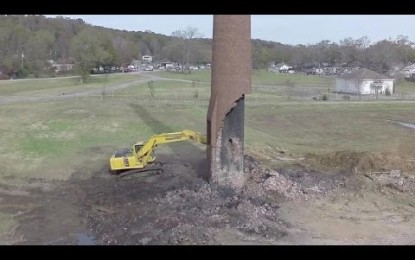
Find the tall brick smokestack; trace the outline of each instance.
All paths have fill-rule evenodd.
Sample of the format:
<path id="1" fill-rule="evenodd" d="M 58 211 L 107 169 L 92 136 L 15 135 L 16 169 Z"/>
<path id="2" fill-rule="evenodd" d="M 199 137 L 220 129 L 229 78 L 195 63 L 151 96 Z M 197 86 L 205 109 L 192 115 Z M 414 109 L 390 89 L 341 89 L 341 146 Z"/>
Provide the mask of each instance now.
<path id="1" fill-rule="evenodd" d="M 207 155 L 210 168 L 209 167 L 210 178 L 212 182 L 238 189 L 243 186 L 245 179 L 243 168 L 244 140 L 244 100 L 245 94 L 251 93 L 251 20 L 249 15 L 215 15 L 213 25 L 213 45 L 212 66 L 211 95 L 207 118 L 207 124 L 208 144 Z"/>

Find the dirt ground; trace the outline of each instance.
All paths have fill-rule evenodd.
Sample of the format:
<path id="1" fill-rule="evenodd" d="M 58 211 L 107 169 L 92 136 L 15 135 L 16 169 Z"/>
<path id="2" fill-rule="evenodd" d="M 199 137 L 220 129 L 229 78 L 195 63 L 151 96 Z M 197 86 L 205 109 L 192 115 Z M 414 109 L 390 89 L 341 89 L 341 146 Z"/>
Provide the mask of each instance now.
<path id="1" fill-rule="evenodd" d="M 86 245 L 90 244 L 107 245 L 123 244 L 130 245 L 165 244 L 350 244 L 415 244 L 415 206 L 414 199 L 415 183 L 414 176 L 398 171 L 363 174 L 341 171 L 331 173 L 308 170 L 301 166 L 274 170 L 263 167 L 253 157 L 245 156 L 245 173 L 248 179 L 245 187 L 240 193 L 205 182 L 199 174 L 205 169 L 205 154 L 201 151 L 189 158 L 186 164 L 178 159 L 179 155 L 160 154 L 158 159 L 165 162 L 164 173 L 158 175 L 144 174 L 121 178 L 108 174 L 107 165 L 89 177 L 83 176 L 81 170 L 68 181 L 46 182 L 40 179 L 30 179 L 27 186 L 0 185 L 0 211 L 14 216 L 17 221 L 4 244 L 33 244 L 52 245 L 63 244 Z"/>

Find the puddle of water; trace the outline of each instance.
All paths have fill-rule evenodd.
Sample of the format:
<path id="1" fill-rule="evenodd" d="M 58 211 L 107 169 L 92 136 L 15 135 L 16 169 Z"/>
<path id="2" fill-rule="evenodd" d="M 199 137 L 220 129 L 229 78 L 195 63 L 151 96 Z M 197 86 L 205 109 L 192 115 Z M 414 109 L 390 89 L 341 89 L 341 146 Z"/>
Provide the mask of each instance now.
<path id="1" fill-rule="evenodd" d="M 93 236 L 83 233 L 76 233 L 74 234 L 75 236 L 77 241 L 76 244 L 79 245 L 95 245 L 95 238 Z"/>
<path id="2" fill-rule="evenodd" d="M 400 125 L 414 129 L 415 129 L 415 124 L 400 122 L 398 122 Z"/>
<path id="3" fill-rule="evenodd" d="M 407 123 L 399 121 L 391 120 L 385 120 L 387 121 L 397 123 L 403 126 L 413 129 L 415 129 L 415 124 L 411 123 Z"/>

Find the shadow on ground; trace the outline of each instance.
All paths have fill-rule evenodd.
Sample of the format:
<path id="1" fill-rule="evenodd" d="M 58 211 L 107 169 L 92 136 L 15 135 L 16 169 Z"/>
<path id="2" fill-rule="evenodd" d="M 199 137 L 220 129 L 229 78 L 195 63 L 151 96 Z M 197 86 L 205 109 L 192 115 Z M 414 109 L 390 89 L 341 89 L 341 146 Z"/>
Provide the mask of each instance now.
<path id="1" fill-rule="evenodd" d="M 205 150 L 202 150 L 194 143 L 190 141 L 188 142 L 184 142 L 169 144 L 169 146 L 180 161 L 185 165 L 189 165 L 192 169 L 198 176 L 208 182 L 208 168 L 206 155 Z M 150 127 L 155 134 L 162 133 L 177 132 L 185 129 L 173 129 L 151 115 L 144 107 L 137 104 L 130 103 L 130 105 L 134 110 L 137 115 Z"/>

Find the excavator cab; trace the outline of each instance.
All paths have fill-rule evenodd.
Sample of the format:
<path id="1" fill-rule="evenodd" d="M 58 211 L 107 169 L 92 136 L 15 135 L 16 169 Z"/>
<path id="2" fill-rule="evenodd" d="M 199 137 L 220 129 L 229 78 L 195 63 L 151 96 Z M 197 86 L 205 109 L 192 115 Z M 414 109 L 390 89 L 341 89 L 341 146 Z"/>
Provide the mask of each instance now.
<path id="1" fill-rule="evenodd" d="M 143 145 L 143 144 L 141 141 L 140 143 L 136 143 L 134 146 L 134 153 L 138 153 L 142 147 Z"/>
<path id="2" fill-rule="evenodd" d="M 131 152 L 131 148 L 126 148 L 119 150 L 115 152 L 114 157 L 115 158 L 127 157 L 131 155 L 132 154 Z"/>

